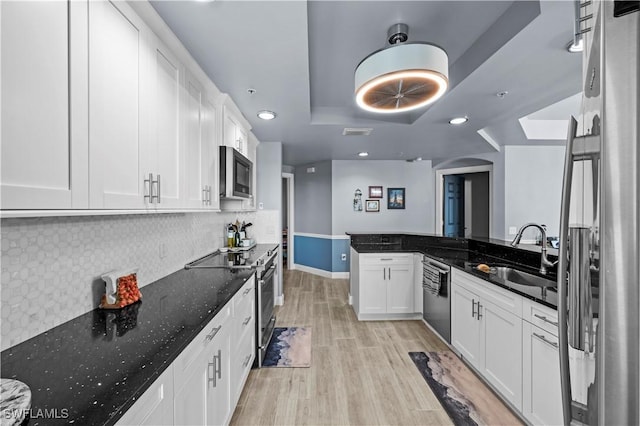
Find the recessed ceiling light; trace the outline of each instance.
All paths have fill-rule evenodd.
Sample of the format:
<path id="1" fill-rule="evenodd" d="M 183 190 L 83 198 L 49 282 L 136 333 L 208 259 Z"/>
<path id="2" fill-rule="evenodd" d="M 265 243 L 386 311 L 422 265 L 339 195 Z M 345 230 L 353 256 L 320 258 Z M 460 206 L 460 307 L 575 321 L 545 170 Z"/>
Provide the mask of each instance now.
<path id="1" fill-rule="evenodd" d="M 577 42 L 574 40 L 570 42 L 567 46 L 567 48 L 568 52 L 573 53 L 579 53 L 583 51 L 584 50 L 584 46 L 583 39 L 581 36 L 577 41 Z"/>
<path id="2" fill-rule="evenodd" d="M 264 120 L 271 120 L 275 118 L 276 117 L 276 113 L 271 111 L 266 110 L 262 110 L 263 111 L 259 111 L 257 114 L 258 117 Z"/>
<path id="3" fill-rule="evenodd" d="M 368 152 L 360 152 L 359 151 L 358 156 L 363 157 L 367 157 L 369 155 Z"/>
<path id="4" fill-rule="evenodd" d="M 458 125 L 466 123 L 468 121 L 468 117 L 464 116 L 466 117 L 456 117 L 449 120 L 449 123 L 453 125 Z"/>

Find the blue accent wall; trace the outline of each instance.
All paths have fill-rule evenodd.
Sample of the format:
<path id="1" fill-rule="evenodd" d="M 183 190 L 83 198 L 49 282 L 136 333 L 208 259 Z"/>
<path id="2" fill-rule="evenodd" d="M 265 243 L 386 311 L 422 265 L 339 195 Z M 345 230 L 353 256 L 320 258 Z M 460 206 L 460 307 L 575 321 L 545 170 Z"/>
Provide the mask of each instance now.
<path id="1" fill-rule="evenodd" d="M 332 271 L 332 240 L 328 239 L 294 235 L 294 262 L 297 264 L 327 271 Z"/>
<path id="2" fill-rule="evenodd" d="M 332 242 L 332 272 L 350 272 L 349 264 L 350 266 L 350 239 L 333 239 Z M 342 261 L 341 258 L 342 253 L 346 253 L 347 257 L 346 261 Z"/>
<path id="3" fill-rule="evenodd" d="M 349 272 L 349 250 L 350 240 L 346 239 L 335 239 L 294 235 L 294 263 L 300 265 L 306 266 L 331 272 Z M 341 253 L 347 253 L 347 258 L 346 262 L 341 260 Z"/>

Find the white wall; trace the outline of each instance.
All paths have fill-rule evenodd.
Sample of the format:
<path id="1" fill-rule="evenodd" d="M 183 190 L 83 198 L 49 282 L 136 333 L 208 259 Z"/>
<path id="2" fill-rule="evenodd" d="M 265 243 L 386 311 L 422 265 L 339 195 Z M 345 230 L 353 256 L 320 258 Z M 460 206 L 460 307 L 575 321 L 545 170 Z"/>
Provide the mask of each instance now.
<path id="1" fill-rule="evenodd" d="M 381 161 L 373 160 L 332 160 L 332 235 L 339 235 L 348 232 L 434 232 L 434 179 L 431 161 L 413 162 L 390 160 Z M 368 186 L 383 186 L 383 196 L 381 200 L 379 213 L 365 212 L 354 212 L 353 207 L 354 192 L 358 187 L 363 193 L 363 205 L 368 196 Z M 387 191 L 388 187 L 406 187 L 406 210 L 387 210 Z"/>
<path id="2" fill-rule="evenodd" d="M 505 228 L 504 232 L 508 239 L 512 238 L 508 231 L 509 227 L 519 227 L 528 222 L 533 222 L 546 225 L 548 236 L 558 236 L 559 230 L 561 192 L 564 164 L 565 146 L 504 146 L 505 162 Z M 534 229 L 525 234 L 524 239 L 534 239 L 537 233 Z"/>

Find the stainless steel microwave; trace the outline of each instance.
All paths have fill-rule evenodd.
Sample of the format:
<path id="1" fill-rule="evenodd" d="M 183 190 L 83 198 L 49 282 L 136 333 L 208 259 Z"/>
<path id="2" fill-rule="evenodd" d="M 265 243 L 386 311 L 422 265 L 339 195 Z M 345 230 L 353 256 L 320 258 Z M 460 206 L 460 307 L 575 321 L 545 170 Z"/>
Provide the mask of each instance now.
<path id="1" fill-rule="evenodd" d="M 253 165 L 251 161 L 238 151 L 231 147 L 225 146 L 220 146 L 220 198 L 225 199 L 252 198 L 253 169 Z"/>

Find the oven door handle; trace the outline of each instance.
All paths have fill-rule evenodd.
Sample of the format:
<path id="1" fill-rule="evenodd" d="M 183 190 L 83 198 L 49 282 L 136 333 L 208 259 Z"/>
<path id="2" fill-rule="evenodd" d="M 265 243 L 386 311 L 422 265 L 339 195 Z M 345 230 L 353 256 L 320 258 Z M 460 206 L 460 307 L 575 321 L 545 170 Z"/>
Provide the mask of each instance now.
<path id="1" fill-rule="evenodd" d="M 263 277 L 258 281 L 261 286 L 264 286 L 266 282 L 270 280 L 273 276 L 275 273 L 275 265 L 271 266 L 273 267 L 270 267 Z"/>

